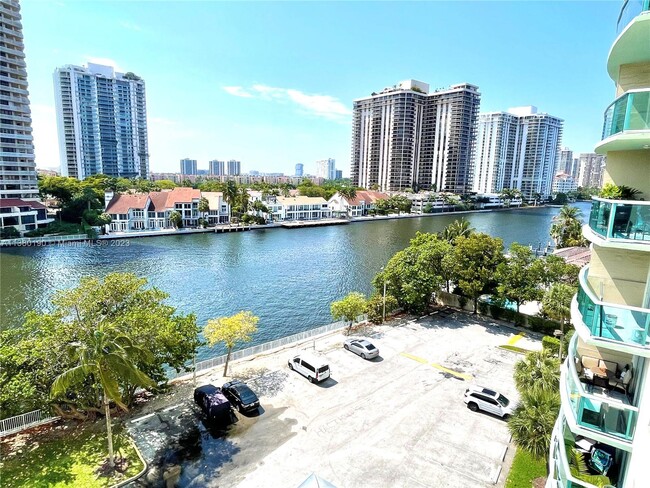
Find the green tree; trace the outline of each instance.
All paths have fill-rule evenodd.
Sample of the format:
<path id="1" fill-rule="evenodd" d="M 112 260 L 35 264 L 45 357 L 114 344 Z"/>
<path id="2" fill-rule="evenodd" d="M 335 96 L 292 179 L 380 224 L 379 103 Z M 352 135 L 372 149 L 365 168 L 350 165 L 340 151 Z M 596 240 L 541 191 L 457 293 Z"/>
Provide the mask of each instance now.
<path id="1" fill-rule="evenodd" d="M 218 343 L 223 343 L 227 349 L 227 355 L 224 367 L 223 376 L 227 376 L 227 371 L 232 350 L 238 343 L 251 341 L 252 336 L 257 330 L 257 324 L 260 319 L 249 311 L 242 311 L 232 316 L 219 318 L 209 320 L 204 329 L 204 335 L 210 346 L 213 346 Z"/>
<path id="2" fill-rule="evenodd" d="M 233 209 L 237 203 L 238 194 L 238 190 L 236 185 L 232 180 L 227 181 L 223 190 L 223 197 L 227 204 L 229 208 L 229 222 L 232 221 Z"/>
<path id="3" fill-rule="evenodd" d="M 560 192 L 556 194 L 554 199 L 553 200 L 553 204 L 558 205 L 566 205 L 569 201 L 568 195 L 566 193 Z"/>
<path id="4" fill-rule="evenodd" d="M 110 405 L 111 401 L 115 402 L 119 407 L 126 411 L 128 406 L 122 401 L 122 394 L 119 383 L 126 383 L 143 387 L 151 387 L 154 383 L 146 374 L 137 368 L 136 363 L 138 359 L 151 360 L 151 354 L 146 350 L 136 347 L 129 338 L 123 335 L 113 336 L 114 331 L 106 331 L 100 326 L 83 341 L 70 343 L 71 354 L 74 358 L 74 365 L 56 377 L 51 388 L 51 393 L 53 398 L 66 395 L 71 387 L 86 383 L 90 383 L 98 386 L 102 396 L 107 431 L 109 464 L 111 468 L 115 467 L 112 437 Z"/>
<path id="5" fill-rule="evenodd" d="M 573 297 L 577 291 L 575 287 L 562 283 L 554 283 L 545 293 L 542 302 L 542 313 L 555 320 L 559 321 L 561 325 L 562 340 L 564 340 L 564 334 L 565 324 L 570 317 L 571 313 L 571 304 Z M 562 347 L 560 348 L 560 360 L 561 356 Z"/>
<path id="6" fill-rule="evenodd" d="M 550 233 L 558 248 L 577 246 L 586 246 L 587 242 L 582 235 L 581 211 L 576 207 L 566 205 L 561 208 L 559 213 L 553 218 Z"/>
<path id="7" fill-rule="evenodd" d="M 171 212 L 170 211 L 169 219 L 170 223 L 176 228 L 181 228 L 183 223 L 181 214 L 177 211 L 175 210 Z"/>
<path id="8" fill-rule="evenodd" d="M 496 289 L 498 297 L 516 303 L 518 312 L 521 304 L 541 298 L 542 293 L 538 280 L 539 277 L 534 264 L 537 259 L 534 253 L 529 247 L 521 245 L 517 243 L 513 243 L 510 248 L 509 256 L 507 260 L 499 264 L 496 269 L 495 278 L 498 284 Z"/>
<path id="9" fill-rule="evenodd" d="M 353 187 L 352 186 L 348 187 L 342 187 L 338 190 L 339 194 L 347 200 L 349 201 L 355 199 L 357 194 L 357 190 Z"/>
<path id="10" fill-rule="evenodd" d="M 70 343 L 91 344 L 96 330 L 100 330 L 111 337 L 126 336 L 135 347 L 149 351 L 152 357 L 139 359 L 135 366 L 158 384 L 166 383 L 166 372 L 169 367 L 180 371 L 193 356 L 200 343 L 195 317 L 191 315 L 177 315 L 175 308 L 165 303 L 169 295 L 156 288 L 147 287 L 147 280 L 128 273 L 112 273 L 103 278 L 82 278 L 77 287 L 57 292 L 53 297 L 47 312 L 28 312 L 21 327 L 12 328 L 0 333 L 0 409 L 4 415 L 12 415 L 39 408 L 45 408 L 52 403 L 49 394 L 53 379 L 65 371 L 77 365 L 76 359 L 68 354 Z M 66 396 L 59 398 L 51 405 L 59 416 L 83 419 L 101 410 L 96 391 L 92 384 L 80 384 Z M 121 382 L 119 387 L 128 406 L 133 402 L 137 385 Z M 12 398 L 3 396 L 8 391 L 18 392 L 20 396 Z"/>
<path id="11" fill-rule="evenodd" d="M 561 401 L 558 391 L 552 391 L 539 388 L 533 388 L 522 393 L 520 402 L 514 411 L 508 422 L 508 427 L 517 446 L 527 451 L 537 459 L 543 459 L 548 455 L 553 428 L 559 412 Z"/>
<path id="12" fill-rule="evenodd" d="M 167 189 L 172 189 L 176 187 L 177 186 L 173 181 L 169 180 L 157 180 L 155 183 L 157 187 L 164 190 Z"/>
<path id="13" fill-rule="evenodd" d="M 200 198 L 198 206 L 198 211 L 201 213 L 203 217 L 210 211 L 209 202 L 207 198 L 203 197 Z"/>
<path id="14" fill-rule="evenodd" d="M 455 239 L 452 253 L 453 259 L 453 274 L 458 286 L 464 294 L 472 299 L 474 303 L 474 313 L 477 313 L 478 299 L 481 294 L 491 292 L 496 285 L 494 278 L 494 273 L 499 264 L 504 261 L 502 240 L 483 233 L 474 233 L 466 237 L 462 236 Z"/>
<path id="15" fill-rule="evenodd" d="M 455 221 L 445 227 L 441 233 L 441 237 L 448 242 L 452 243 L 458 237 L 462 236 L 466 237 L 472 234 L 475 230 L 465 218 L 460 219 Z"/>
<path id="16" fill-rule="evenodd" d="M 517 388 L 519 392 L 525 392 L 531 389 L 543 389 L 556 392 L 559 391 L 560 369 L 560 361 L 551 355 L 547 349 L 527 353 L 524 359 L 519 360 L 515 365 L 513 377 Z"/>
<path id="17" fill-rule="evenodd" d="M 376 324 L 382 323 L 384 318 L 384 312 L 387 315 L 394 311 L 399 306 L 396 298 L 388 293 L 385 296 L 381 293 L 374 293 L 367 303 L 366 311 L 369 321 Z"/>
<path id="18" fill-rule="evenodd" d="M 366 298 L 362 293 L 356 292 L 351 292 L 341 300 L 332 302 L 330 308 L 331 314 L 335 320 L 342 320 L 349 321 L 348 333 L 359 315 L 363 314 L 367 307 L 367 302 Z"/>

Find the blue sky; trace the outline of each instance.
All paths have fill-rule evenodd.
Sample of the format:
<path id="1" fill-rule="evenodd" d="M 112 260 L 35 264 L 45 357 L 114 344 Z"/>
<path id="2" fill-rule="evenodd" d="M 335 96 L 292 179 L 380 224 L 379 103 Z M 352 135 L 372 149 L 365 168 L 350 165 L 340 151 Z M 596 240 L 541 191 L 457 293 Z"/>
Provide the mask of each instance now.
<path id="1" fill-rule="evenodd" d="M 147 83 L 150 166 L 152 171 L 178 171 L 180 158 L 194 157 L 204 169 L 210 159 L 240 159 L 244 170 L 293 173 L 295 163 L 304 163 L 306 173 L 315 171 L 315 160 L 333 157 L 344 174 L 349 174 L 352 101 L 409 77 L 429 83 L 433 89 L 465 81 L 478 85 L 482 94 L 481 111 L 495 111 L 528 104 L 565 120 L 563 144 L 578 152 L 590 152 L 600 136 L 604 110 L 614 97 L 614 85 L 606 73 L 606 57 L 614 36 L 621 1 L 537 2 L 288 2 L 144 1 L 21 1 L 37 161 L 38 167 L 56 167 L 59 163 L 52 75 L 57 66 L 97 61 L 140 75 Z"/>

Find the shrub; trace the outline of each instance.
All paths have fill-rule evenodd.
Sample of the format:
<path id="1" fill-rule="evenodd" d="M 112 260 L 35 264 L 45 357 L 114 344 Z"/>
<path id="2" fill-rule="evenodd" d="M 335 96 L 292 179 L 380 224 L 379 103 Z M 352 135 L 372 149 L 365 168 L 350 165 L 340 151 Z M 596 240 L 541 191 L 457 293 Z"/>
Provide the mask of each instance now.
<path id="1" fill-rule="evenodd" d="M 382 294 L 376 293 L 368 301 L 366 311 L 368 315 L 368 320 L 373 323 L 378 324 L 382 322 L 383 314 L 383 309 L 384 299 Z M 396 298 L 389 294 L 386 294 L 386 314 L 387 316 L 392 312 L 397 309 L 398 305 Z"/>
<path id="2" fill-rule="evenodd" d="M 478 310 L 481 315 L 488 315 L 490 307 L 488 303 L 481 301 L 479 301 L 478 306 Z"/>
<path id="3" fill-rule="evenodd" d="M 498 320 L 502 317 L 504 309 L 496 305 L 492 304 L 489 306 L 490 314 L 493 318 Z"/>
<path id="4" fill-rule="evenodd" d="M 560 340 L 554 337 L 544 336 L 542 340 L 542 345 L 543 349 L 548 350 L 552 354 L 556 356 L 559 354 L 560 346 Z"/>
<path id="5" fill-rule="evenodd" d="M 20 237 L 20 233 L 16 228 L 12 226 L 10 226 L 0 229 L 0 238 L 3 239 L 9 239 L 16 238 Z"/>

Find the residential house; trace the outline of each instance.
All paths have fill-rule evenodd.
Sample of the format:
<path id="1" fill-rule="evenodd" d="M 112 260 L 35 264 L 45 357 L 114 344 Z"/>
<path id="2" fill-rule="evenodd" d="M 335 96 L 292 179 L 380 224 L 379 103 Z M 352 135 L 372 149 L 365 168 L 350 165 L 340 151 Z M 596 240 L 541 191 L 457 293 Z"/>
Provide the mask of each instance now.
<path id="1" fill-rule="evenodd" d="M 390 196 L 383 192 L 358 190 L 354 199 L 349 199 L 337 192 L 336 194 L 332 196 L 328 202 L 328 206 L 333 216 L 345 215 L 349 217 L 358 217 L 367 215 L 369 210 L 374 209 L 376 201 L 381 200 L 388 199 Z"/>
<path id="2" fill-rule="evenodd" d="M 209 211 L 207 217 L 209 224 L 225 224 L 229 222 L 230 213 L 230 209 L 228 204 L 225 200 L 222 192 L 201 192 L 201 196 L 207 199 L 209 204 Z"/>
<path id="3" fill-rule="evenodd" d="M 22 233 L 46 226 L 46 224 L 55 220 L 47 217 L 47 211 L 45 206 L 41 203 L 37 201 L 27 201 L 16 198 L 7 198 L 5 199 L 0 199 L 0 230 L 9 227 L 13 227 L 22 234 Z"/>
<path id="4" fill-rule="evenodd" d="M 331 211 L 328 206 L 328 202 L 324 198 L 320 197 L 294 196 L 296 197 L 281 197 L 277 196 L 276 201 L 282 207 L 279 211 L 279 220 L 284 220 L 288 221 L 295 220 L 318 220 L 331 217 Z"/>

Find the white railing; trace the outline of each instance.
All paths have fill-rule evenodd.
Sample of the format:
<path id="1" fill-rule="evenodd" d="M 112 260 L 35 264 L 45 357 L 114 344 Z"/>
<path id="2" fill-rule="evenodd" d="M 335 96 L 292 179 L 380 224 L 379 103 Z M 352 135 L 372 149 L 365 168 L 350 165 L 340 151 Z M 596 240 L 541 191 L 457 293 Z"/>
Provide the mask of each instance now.
<path id="1" fill-rule="evenodd" d="M 11 246 L 22 247 L 38 247 L 51 244 L 56 244 L 66 242 L 88 240 L 89 238 L 84 234 L 77 234 L 73 235 L 49 236 L 43 237 L 27 238 L 27 237 L 11 239 L 0 239 L 0 247 L 7 247 Z"/>
<path id="2" fill-rule="evenodd" d="M 232 352 L 230 357 L 230 361 L 236 360 L 251 356 L 282 347 L 288 344 L 301 342 L 312 337 L 336 330 L 344 328 L 348 326 L 348 322 L 339 321 L 323 326 L 254 346 L 236 351 Z M 221 355 L 216 357 L 195 363 L 196 372 L 202 371 L 219 366 L 225 363 L 227 355 Z M 172 379 L 193 373 L 190 367 L 189 369 L 178 372 L 172 371 L 168 374 L 168 379 Z M 366 315 L 358 317 L 357 322 L 366 321 Z"/>
<path id="3" fill-rule="evenodd" d="M 19 432 L 25 429 L 56 420 L 58 417 L 49 415 L 42 410 L 37 410 L 2 420 L 0 420 L 0 437 Z"/>

